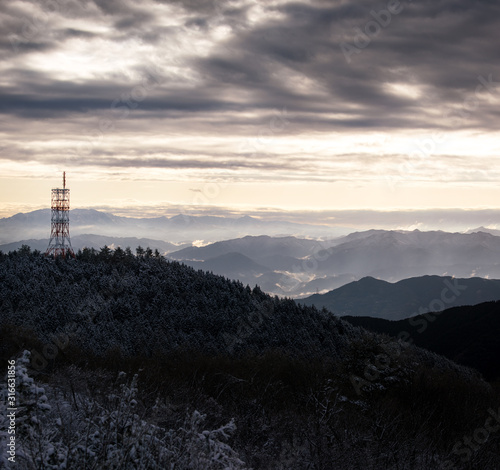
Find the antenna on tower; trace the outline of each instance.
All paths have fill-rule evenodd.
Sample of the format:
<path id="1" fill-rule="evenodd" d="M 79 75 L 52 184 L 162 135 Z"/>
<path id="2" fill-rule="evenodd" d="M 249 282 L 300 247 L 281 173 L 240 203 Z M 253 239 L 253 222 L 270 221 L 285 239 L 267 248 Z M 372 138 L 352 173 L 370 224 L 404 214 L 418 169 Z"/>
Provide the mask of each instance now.
<path id="1" fill-rule="evenodd" d="M 57 188 L 52 189 L 51 194 L 51 232 L 49 244 L 46 252 L 46 256 L 51 256 L 55 257 L 62 256 L 64 257 L 68 254 L 75 257 L 71 244 L 69 230 L 70 189 L 66 189 L 66 175 L 63 171 L 63 189 Z"/>

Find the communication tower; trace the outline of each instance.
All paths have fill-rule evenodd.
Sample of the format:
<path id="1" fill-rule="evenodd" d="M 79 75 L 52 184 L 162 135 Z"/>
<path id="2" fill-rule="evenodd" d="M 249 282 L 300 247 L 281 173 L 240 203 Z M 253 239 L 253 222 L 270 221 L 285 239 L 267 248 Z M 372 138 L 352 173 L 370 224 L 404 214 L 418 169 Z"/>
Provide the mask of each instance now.
<path id="1" fill-rule="evenodd" d="M 51 256 L 55 257 L 68 255 L 75 257 L 71 244 L 69 230 L 70 189 L 66 189 L 66 181 L 65 172 L 63 172 L 63 188 L 54 188 L 51 192 L 51 234 L 49 244 L 46 252 L 46 256 Z"/>

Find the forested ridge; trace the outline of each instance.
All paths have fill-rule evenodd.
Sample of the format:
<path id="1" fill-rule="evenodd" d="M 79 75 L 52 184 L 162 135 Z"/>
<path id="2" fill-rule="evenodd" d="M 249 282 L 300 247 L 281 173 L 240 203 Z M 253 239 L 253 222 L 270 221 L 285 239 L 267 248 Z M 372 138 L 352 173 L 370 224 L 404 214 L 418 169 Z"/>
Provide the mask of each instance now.
<path id="1" fill-rule="evenodd" d="M 19 432 L 20 468 L 127 468 L 221 469 L 232 468 L 277 469 L 378 469 L 499 468 L 499 433 L 490 433 L 486 441 L 469 449 L 464 442 L 499 406 L 497 385 L 486 383 L 479 374 L 432 353 L 352 326 L 324 310 L 298 305 L 292 300 L 268 296 L 259 289 L 166 260 L 150 250 L 82 250 L 75 259 L 49 259 L 25 247 L 15 252 L 0 255 L 1 349 L 2 367 L 14 357 L 25 386 L 19 388 L 18 399 L 27 418 Z"/>
<path id="2" fill-rule="evenodd" d="M 65 332 L 68 326 L 78 327 L 78 336 L 68 329 L 71 341 L 96 355 L 104 354 L 111 349 L 118 350 L 126 356 L 166 353 L 183 349 L 212 354 L 222 353 L 257 352 L 278 348 L 294 356 L 337 356 L 339 352 L 359 330 L 336 318 L 325 310 L 319 313 L 315 308 L 299 306 L 292 300 L 268 296 L 256 286 L 252 289 L 238 282 L 190 268 L 177 262 L 171 262 L 140 248 L 138 257 L 124 250 L 113 251 L 105 248 L 98 252 L 89 249 L 79 253 L 76 260 L 47 259 L 42 256 L 28 252 L 4 257 L 2 264 L 0 293 L 5 320 L 35 330 L 43 339 L 56 332 Z"/>
<path id="3" fill-rule="evenodd" d="M 403 334 L 409 342 L 442 355 L 456 362 L 477 369 L 489 381 L 500 380 L 500 342 L 498 336 L 500 332 L 500 301 L 493 301 L 478 304 L 455 307 L 439 312 L 431 312 L 403 320 L 395 321 L 369 317 L 341 317 L 346 321 L 354 325 L 363 327 L 371 331 L 387 334 L 393 337 Z"/>

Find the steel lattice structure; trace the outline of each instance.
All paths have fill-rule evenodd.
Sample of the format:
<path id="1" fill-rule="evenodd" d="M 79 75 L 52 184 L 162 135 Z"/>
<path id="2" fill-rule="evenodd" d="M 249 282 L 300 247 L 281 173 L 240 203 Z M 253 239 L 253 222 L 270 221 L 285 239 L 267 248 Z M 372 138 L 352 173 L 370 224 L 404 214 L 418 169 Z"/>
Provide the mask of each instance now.
<path id="1" fill-rule="evenodd" d="M 58 188 L 52 189 L 51 204 L 51 234 L 49 244 L 46 252 L 46 256 L 52 256 L 56 257 L 69 255 L 75 257 L 71 244 L 69 230 L 70 191 L 66 186 L 65 171 L 63 174 L 63 189 Z"/>

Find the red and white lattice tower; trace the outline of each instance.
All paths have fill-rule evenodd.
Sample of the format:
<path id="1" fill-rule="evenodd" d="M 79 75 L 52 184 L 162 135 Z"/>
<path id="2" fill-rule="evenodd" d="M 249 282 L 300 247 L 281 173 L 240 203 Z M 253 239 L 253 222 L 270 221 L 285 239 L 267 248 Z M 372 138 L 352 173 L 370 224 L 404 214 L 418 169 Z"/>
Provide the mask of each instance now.
<path id="1" fill-rule="evenodd" d="M 51 256 L 55 257 L 68 255 L 75 257 L 71 244 L 69 230 L 70 189 L 66 189 L 66 179 L 64 171 L 63 176 L 63 189 L 58 188 L 52 189 L 51 204 L 51 234 L 49 244 L 46 252 L 46 256 Z"/>

